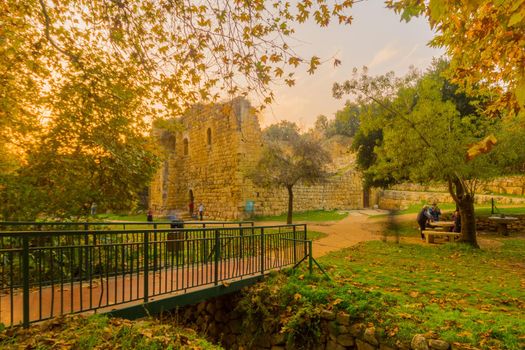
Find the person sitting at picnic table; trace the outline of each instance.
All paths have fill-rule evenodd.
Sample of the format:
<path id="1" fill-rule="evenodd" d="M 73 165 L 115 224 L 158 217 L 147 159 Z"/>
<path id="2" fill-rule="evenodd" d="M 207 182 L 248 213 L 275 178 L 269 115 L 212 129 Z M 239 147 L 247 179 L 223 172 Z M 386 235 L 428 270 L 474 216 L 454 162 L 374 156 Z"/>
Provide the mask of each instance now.
<path id="1" fill-rule="evenodd" d="M 454 222 L 454 226 L 453 226 L 451 231 L 454 232 L 461 232 L 461 216 L 459 210 L 460 209 L 456 209 L 452 216 L 452 221 Z"/>
<path id="2" fill-rule="evenodd" d="M 429 212 L 432 217 L 432 221 L 440 221 L 441 211 L 436 202 L 434 202 L 432 206 L 432 207 L 429 208 Z"/>
<path id="3" fill-rule="evenodd" d="M 417 219 L 418 224 L 420 228 L 421 238 L 423 239 L 425 238 L 423 232 L 429 225 L 429 224 L 433 219 L 433 218 L 429 211 L 429 207 L 428 205 L 424 205 L 422 209 L 418 214 Z"/>

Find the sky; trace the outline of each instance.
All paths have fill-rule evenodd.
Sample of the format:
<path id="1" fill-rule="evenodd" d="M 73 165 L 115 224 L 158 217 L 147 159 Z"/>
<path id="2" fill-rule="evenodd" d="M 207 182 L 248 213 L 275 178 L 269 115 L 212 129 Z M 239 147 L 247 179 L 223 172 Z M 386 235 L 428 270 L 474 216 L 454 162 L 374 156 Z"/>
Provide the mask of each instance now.
<path id="1" fill-rule="evenodd" d="M 441 56 L 445 50 L 430 48 L 427 44 L 434 35 L 425 19 L 414 19 L 407 23 L 400 21 L 400 17 L 391 10 L 385 8 L 383 0 L 367 0 L 355 4 L 352 13 L 354 19 L 351 25 L 341 25 L 331 24 L 325 29 L 310 23 L 296 27 L 295 41 L 290 44 L 303 57 L 319 56 L 322 60 L 328 60 L 311 76 L 305 71 L 296 73 L 296 85 L 290 88 L 285 85 L 274 87 L 275 102 L 262 113 L 260 120 L 263 127 L 285 120 L 296 122 L 304 130 L 312 127 L 317 117 L 322 114 L 331 119 L 351 96 L 343 97 L 340 101 L 331 96 L 333 82 L 343 82 L 351 77 L 352 68 L 367 66 L 371 75 L 383 74 L 391 70 L 400 75 L 406 74 L 410 65 L 424 70 L 430 65 L 432 58 Z M 332 56 L 342 61 L 340 66 L 334 68 Z"/>

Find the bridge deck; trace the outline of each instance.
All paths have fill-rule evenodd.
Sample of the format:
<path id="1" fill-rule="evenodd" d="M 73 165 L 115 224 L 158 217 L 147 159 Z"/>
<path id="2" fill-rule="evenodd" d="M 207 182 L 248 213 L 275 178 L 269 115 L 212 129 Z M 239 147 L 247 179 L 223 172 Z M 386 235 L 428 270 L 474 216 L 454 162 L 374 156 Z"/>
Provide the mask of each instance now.
<path id="1" fill-rule="evenodd" d="M 31 322 L 73 313 L 94 311 L 100 309 L 107 311 L 128 307 L 136 302 L 144 303 L 144 272 L 126 276 L 117 275 L 107 278 L 94 279 L 90 282 L 84 281 L 47 286 L 30 290 L 29 300 L 30 308 L 29 316 Z M 158 271 L 148 273 L 148 301 L 204 289 L 215 286 L 215 262 L 190 268 L 168 267 Z M 261 274 L 261 257 L 252 257 L 241 260 L 233 260 L 226 263 L 220 263 L 219 276 L 220 284 L 227 284 L 235 280 L 253 277 Z M 23 320 L 23 296 L 22 289 L 17 289 L 11 294 L 0 295 L 0 322 L 7 324 L 20 324 Z M 272 259 L 266 258 L 266 265 L 265 274 L 271 270 Z"/>

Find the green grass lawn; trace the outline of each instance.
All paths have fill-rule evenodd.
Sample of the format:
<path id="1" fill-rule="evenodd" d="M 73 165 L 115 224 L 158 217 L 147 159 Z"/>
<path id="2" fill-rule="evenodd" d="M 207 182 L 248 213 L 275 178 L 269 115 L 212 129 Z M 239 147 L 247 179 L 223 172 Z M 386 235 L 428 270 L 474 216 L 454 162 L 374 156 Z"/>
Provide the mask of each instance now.
<path id="1" fill-rule="evenodd" d="M 523 317 L 525 306 L 525 270 L 522 262 L 525 251 L 525 239 L 507 239 L 498 239 L 501 246 L 486 250 L 474 249 L 465 245 L 449 244 L 434 246 L 388 243 L 373 241 L 334 253 L 320 259 L 320 263 L 326 268 L 333 281 L 322 279 L 319 272 L 310 277 L 303 271 L 292 271 L 288 277 L 275 276 L 268 289 L 281 284 L 278 294 L 283 304 L 297 298 L 305 305 L 324 304 L 328 307 L 347 311 L 356 320 L 373 323 L 378 329 L 382 329 L 383 338 L 393 343 L 396 338 L 408 342 L 414 334 L 434 331 L 443 339 L 451 343 L 469 344 L 484 349 L 522 349 L 525 345 L 525 321 Z M 301 295 L 300 299 L 296 297 L 296 293 Z"/>
<path id="2" fill-rule="evenodd" d="M 341 211 L 335 210 L 330 211 L 318 210 L 312 210 L 314 211 L 294 212 L 293 215 L 293 222 L 313 221 L 317 222 L 324 221 L 337 221 L 342 219 L 348 216 L 348 212 Z M 284 213 L 280 215 L 270 216 L 257 216 L 252 219 L 255 221 L 286 221 L 287 217 L 287 213 Z"/>
<path id="3" fill-rule="evenodd" d="M 308 230 L 307 233 L 307 239 L 310 240 L 317 240 L 323 238 L 327 236 L 327 234 L 322 232 Z"/>

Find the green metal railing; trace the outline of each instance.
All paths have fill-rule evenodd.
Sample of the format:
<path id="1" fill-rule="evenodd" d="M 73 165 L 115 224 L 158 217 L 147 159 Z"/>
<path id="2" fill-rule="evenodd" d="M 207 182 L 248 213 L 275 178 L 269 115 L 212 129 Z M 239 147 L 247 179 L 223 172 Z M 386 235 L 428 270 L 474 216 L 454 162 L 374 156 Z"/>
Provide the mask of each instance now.
<path id="1" fill-rule="evenodd" d="M 154 229 L 161 228 L 169 228 L 175 224 L 181 224 L 185 227 L 199 228 L 220 227 L 238 227 L 255 226 L 253 221 L 169 221 L 141 222 L 131 221 L 109 222 L 92 222 L 88 221 L 80 222 L 59 222 L 47 221 L 43 222 L 29 221 L 0 221 L 0 231 L 44 230 L 42 229 L 53 230 L 73 230 L 104 229 L 118 229 L 125 230 L 129 228 L 150 228 Z"/>
<path id="2" fill-rule="evenodd" d="M 311 246 L 306 239 L 307 230 L 306 225 L 244 226 L 236 224 L 232 227 L 162 228 L 131 230 L 89 230 L 39 231 L 0 231 L 0 322 L 7 326 L 18 324 L 26 325 L 60 315 L 90 311 L 109 311 L 120 305 L 147 301 L 173 293 L 183 293 L 229 281 L 246 278 L 289 266 L 294 266 L 311 254 Z"/>

